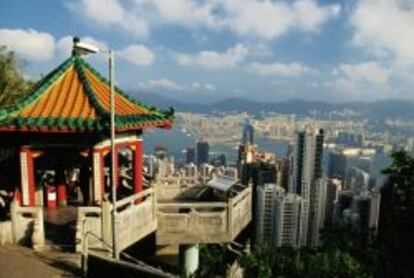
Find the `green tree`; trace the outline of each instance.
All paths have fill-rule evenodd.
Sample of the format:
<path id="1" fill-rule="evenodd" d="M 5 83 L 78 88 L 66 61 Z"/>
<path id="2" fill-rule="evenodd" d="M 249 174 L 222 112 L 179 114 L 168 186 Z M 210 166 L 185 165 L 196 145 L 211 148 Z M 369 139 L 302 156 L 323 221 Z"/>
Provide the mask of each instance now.
<path id="1" fill-rule="evenodd" d="M 388 180 L 382 189 L 379 228 L 379 240 L 383 247 L 383 253 L 385 257 L 383 262 L 385 267 L 384 277 L 413 277 L 414 267 L 412 256 L 414 252 L 414 159 L 403 149 L 395 152 L 391 155 L 392 161 L 391 165 L 382 172 L 388 175 Z"/>
<path id="2" fill-rule="evenodd" d="M 27 80 L 23 77 L 22 73 L 22 69 L 24 65 L 24 61 L 17 57 L 15 52 L 7 50 L 6 46 L 0 46 L 0 108 L 14 104 L 28 93 L 30 89 L 33 85 L 33 82 Z"/>
<path id="3" fill-rule="evenodd" d="M 279 248 L 272 246 L 266 246 L 256 250 L 252 253 L 245 254 L 239 258 L 239 263 L 244 269 L 246 277 L 257 277 L 261 278 L 276 277 L 316 277 L 320 278 L 343 277 L 354 277 L 359 278 L 372 277 L 366 270 L 365 267 L 349 254 L 338 249 L 327 250 L 321 249 L 311 249 L 307 248 L 295 249 L 284 247 Z"/>
<path id="4" fill-rule="evenodd" d="M 228 264 L 227 259 L 228 261 L 228 254 L 226 245 L 210 244 L 212 245 L 201 245 L 200 250 L 200 267 L 197 272 L 195 276 L 198 277 L 220 277 L 224 275 L 227 269 Z"/>

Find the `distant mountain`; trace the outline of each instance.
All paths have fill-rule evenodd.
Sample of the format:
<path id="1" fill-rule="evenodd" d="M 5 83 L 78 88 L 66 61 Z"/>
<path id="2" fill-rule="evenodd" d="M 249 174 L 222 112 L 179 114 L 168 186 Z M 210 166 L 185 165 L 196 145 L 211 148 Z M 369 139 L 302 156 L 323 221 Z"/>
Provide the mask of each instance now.
<path id="1" fill-rule="evenodd" d="M 347 109 L 352 110 L 364 116 L 380 119 L 393 118 L 397 118 L 414 119 L 414 101 L 408 100 L 385 100 L 373 102 L 360 102 L 334 103 L 319 101 L 291 100 L 282 102 L 261 102 L 253 101 L 241 98 L 231 98 L 216 102 L 208 103 L 195 103 L 185 102 L 148 92 L 133 95 L 154 106 L 165 108 L 173 107 L 178 111 L 208 113 L 215 111 L 227 112 L 232 111 L 245 111 L 250 113 L 257 114 L 263 111 L 270 111 L 283 114 L 294 114 L 302 116 L 310 115 L 311 111 L 328 112 L 343 110 Z"/>

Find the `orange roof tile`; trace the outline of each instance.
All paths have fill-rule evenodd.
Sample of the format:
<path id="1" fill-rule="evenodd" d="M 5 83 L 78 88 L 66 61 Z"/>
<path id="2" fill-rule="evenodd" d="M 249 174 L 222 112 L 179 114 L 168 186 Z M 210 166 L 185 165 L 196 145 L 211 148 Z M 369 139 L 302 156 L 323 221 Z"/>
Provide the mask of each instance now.
<path id="1" fill-rule="evenodd" d="M 28 95 L 24 100 L 12 107 L 0 109 L 0 129 L 25 130 L 61 130 L 76 131 L 88 129 L 100 131 L 109 128 L 110 96 L 109 82 L 88 64 L 78 56 L 70 58 L 40 81 L 33 92 Z M 158 126 L 171 126 L 174 120 L 173 111 L 164 111 L 151 107 L 131 98 L 116 87 L 115 102 L 116 128 L 118 132 L 129 130 L 138 130 L 145 127 Z"/>

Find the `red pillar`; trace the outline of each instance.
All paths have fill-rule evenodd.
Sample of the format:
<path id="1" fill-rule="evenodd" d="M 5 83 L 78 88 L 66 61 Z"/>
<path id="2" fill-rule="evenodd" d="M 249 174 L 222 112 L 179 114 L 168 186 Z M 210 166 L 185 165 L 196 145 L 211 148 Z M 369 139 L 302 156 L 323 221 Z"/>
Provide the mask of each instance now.
<path id="1" fill-rule="evenodd" d="M 134 192 L 137 193 L 143 191 L 143 177 L 142 172 L 143 174 L 143 165 L 142 167 L 143 161 L 143 141 L 138 141 L 134 143 L 135 150 L 134 153 Z"/>
<path id="2" fill-rule="evenodd" d="M 20 151 L 20 158 L 21 180 L 21 184 L 22 202 L 24 206 L 28 206 L 33 207 L 35 204 L 35 186 L 34 169 L 33 156 L 32 152 L 28 146 L 23 146 Z"/>

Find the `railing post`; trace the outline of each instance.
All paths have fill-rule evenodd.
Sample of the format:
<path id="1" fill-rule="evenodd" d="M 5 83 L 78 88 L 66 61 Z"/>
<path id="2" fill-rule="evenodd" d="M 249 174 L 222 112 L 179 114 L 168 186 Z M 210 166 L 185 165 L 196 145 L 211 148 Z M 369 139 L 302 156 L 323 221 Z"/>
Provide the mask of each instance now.
<path id="1" fill-rule="evenodd" d="M 44 226 L 43 215 L 43 209 L 40 207 L 36 207 L 34 214 L 33 212 L 34 218 L 33 223 L 32 244 L 34 250 L 36 251 L 40 251 L 44 248 L 45 242 Z"/>
<path id="2" fill-rule="evenodd" d="M 228 220 L 227 218 L 228 224 L 228 233 L 230 236 L 229 240 L 232 241 L 233 239 L 233 198 L 229 198 L 228 203 Z"/>
<path id="3" fill-rule="evenodd" d="M 87 267 L 88 263 L 88 233 L 89 232 L 85 231 L 85 220 L 86 220 L 85 218 L 83 222 L 82 220 L 82 240 L 83 238 L 82 247 L 83 245 L 82 252 L 82 273 L 83 277 L 87 277 L 87 273 L 88 269 Z"/>
<path id="4" fill-rule="evenodd" d="M 10 208 L 12 224 L 13 239 L 13 243 L 16 244 L 18 243 L 18 238 L 17 233 L 20 232 L 19 230 L 17 210 L 18 204 L 18 203 L 15 198 L 11 203 Z"/>
<path id="5" fill-rule="evenodd" d="M 111 206 L 109 202 L 105 200 L 102 204 L 102 213 L 101 217 L 102 221 L 101 228 L 102 238 L 104 242 L 108 245 L 112 246 L 112 241 L 111 216 L 112 218 L 111 212 L 111 208 L 115 209 L 115 206 Z"/>
<path id="6" fill-rule="evenodd" d="M 152 206 L 153 220 L 154 218 L 156 222 L 157 220 L 157 209 L 156 194 L 155 189 L 151 188 L 150 191 L 151 189 L 150 195 L 151 193 L 152 202 Z M 158 222 L 156 225 L 158 226 Z"/>

